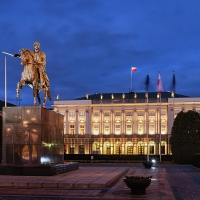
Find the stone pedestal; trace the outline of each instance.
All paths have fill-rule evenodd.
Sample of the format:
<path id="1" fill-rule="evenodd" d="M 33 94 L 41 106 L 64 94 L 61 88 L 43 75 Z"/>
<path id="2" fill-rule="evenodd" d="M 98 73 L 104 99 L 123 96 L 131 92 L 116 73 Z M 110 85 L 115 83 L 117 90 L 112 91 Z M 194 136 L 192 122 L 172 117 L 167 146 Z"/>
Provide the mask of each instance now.
<path id="1" fill-rule="evenodd" d="M 30 165 L 34 166 L 44 164 L 55 164 L 64 162 L 64 135 L 63 131 L 64 125 L 64 116 L 51 110 L 38 106 L 32 106 L 28 107 L 3 107 L 3 119 L 2 154 L 2 165 Z"/>

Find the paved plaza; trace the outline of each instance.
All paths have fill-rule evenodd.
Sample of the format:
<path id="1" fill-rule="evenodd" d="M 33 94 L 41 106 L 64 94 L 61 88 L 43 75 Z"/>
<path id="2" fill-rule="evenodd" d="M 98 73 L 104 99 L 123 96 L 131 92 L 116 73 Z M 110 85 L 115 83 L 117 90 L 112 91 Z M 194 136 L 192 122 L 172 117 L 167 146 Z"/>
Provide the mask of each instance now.
<path id="1" fill-rule="evenodd" d="M 37 199 L 70 199 L 68 200 L 77 199 L 120 199 L 118 200 L 127 199 L 136 199 L 143 200 L 141 199 L 156 200 L 200 200 L 200 170 L 190 165 L 185 165 L 165 164 L 157 163 L 150 169 L 145 169 L 142 163 L 133 163 L 131 164 L 80 164 L 80 168 L 77 170 L 53 176 L 20 176 L 0 175 L 0 200 L 13 199 L 19 199 L 23 200 L 30 199 L 30 200 Z M 153 176 L 150 186 L 146 190 L 146 195 L 135 195 L 131 194 L 131 190 L 127 187 L 123 180 L 125 175 L 134 175 Z"/>

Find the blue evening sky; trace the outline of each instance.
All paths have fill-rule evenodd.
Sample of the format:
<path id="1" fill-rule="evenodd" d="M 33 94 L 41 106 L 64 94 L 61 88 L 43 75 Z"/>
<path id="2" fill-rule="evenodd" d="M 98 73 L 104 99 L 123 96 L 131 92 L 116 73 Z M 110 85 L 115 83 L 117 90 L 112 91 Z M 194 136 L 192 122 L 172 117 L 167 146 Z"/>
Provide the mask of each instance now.
<path id="1" fill-rule="evenodd" d="M 136 93 L 145 91 L 145 79 L 148 71 L 150 78 L 150 91 L 156 91 L 156 87 L 159 71 L 160 71 L 163 84 L 166 91 L 170 91 L 173 70 L 177 80 L 176 93 L 192 96 L 200 96 L 200 22 L 200 0 L 56 0 L 36 0 L 32 1 L 24 0 L 0 0 L 0 50 L 11 53 L 18 53 L 20 49 L 25 48 L 33 49 L 33 41 L 39 41 L 41 50 L 45 52 L 47 57 L 47 65 L 46 70 L 50 80 L 52 97 L 54 101 L 58 93 L 62 100 L 78 98 L 86 94 L 103 93 L 129 92 L 131 81 L 131 66 L 137 67 L 137 72 L 132 74 L 133 85 L 133 89 Z M 6 56 L 7 64 L 7 101 L 16 105 L 16 86 L 21 77 L 21 73 L 23 68 L 20 64 L 20 59 Z M 33 105 L 32 91 L 28 86 L 25 86 L 21 92 L 21 106 Z M 4 61 L 5 55 L 0 53 L 0 99 L 4 101 Z M 53 105 L 53 102 L 48 102 L 47 106 Z"/>

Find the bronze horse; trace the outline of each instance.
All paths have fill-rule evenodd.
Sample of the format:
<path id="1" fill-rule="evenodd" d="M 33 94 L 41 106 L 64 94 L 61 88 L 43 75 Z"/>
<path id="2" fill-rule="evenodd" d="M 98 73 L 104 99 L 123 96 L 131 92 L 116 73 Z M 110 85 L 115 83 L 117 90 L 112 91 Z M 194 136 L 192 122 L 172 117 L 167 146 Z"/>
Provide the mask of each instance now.
<path id="1" fill-rule="evenodd" d="M 50 88 L 48 87 L 46 81 L 45 84 L 41 87 L 40 85 L 38 68 L 37 64 L 34 63 L 34 60 L 32 52 L 28 49 L 25 48 L 20 51 L 21 65 L 24 66 L 24 69 L 21 75 L 21 79 L 17 84 L 17 90 L 16 88 L 17 94 L 17 98 L 20 98 L 20 90 L 22 89 L 22 85 L 29 85 L 32 89 L 33 87 L 34 106 L 36 106 L 36 98 L 38 99 L 38 103 L 41 104 L 41 102 L 39 92 L 43 90 L 44 96 L 43 106 L 45 107 L 47 99 L 47 96 L 51 102 L 51 99 Z"/>

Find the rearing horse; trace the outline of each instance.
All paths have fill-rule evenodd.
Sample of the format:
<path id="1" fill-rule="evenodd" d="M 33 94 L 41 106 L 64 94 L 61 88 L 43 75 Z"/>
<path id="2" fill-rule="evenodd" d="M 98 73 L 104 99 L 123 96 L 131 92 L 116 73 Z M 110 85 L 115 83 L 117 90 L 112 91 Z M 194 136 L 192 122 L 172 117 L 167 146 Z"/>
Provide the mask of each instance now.
<path id="1" fill-rule="evenodd" d="M 28 49 L 25 48 L 20 51 L 21 63 L 21 65 L 24 66 L 24 69 L 21 75 L 21 79 L 20 82 L 17 83 L 17 90 L 16 88 L 17 94 L 17 98 L 20 98 L 20 90 L 22 89 L 22 85 L 26 85 L 27 83 L 32 89 L 33 87 L 34 106 L 36 106 L 36 97 L 38 100 L 39 105 L 41 103 L 40 98 L 39 92 L 41 89 L 44 93 L 44 98 L 43 105 L 45 108 L 46 101 L 48 95 L 49 100 L 51 100 L 50 88 L 48 87 L 47 86 L 46 81 L 45 83 L 41 88 L 39 82 L 39 74 L 37 66 L 38 65 L 34 63 L 34 60 L 32 52 Z"/>

